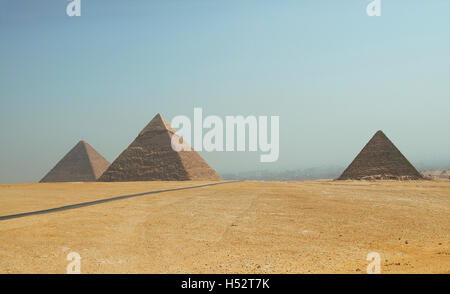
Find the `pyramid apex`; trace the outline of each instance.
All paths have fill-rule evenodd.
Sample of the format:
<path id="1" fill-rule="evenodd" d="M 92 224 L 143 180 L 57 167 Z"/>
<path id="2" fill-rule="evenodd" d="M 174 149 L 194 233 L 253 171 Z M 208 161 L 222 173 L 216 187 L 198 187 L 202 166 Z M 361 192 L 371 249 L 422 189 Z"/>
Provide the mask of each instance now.
<path id="1" fill-rule="evenodd" d="M 147 132 L 152 131 L 160 131 L 165 130 L 175 132 L 175 131 L 171 126 L 167 120 L 159 113 L 157 113 L 148 124 L 140 133 L 139 135 L 141 135 Z"/>
<path id="2" fill-rule="evenodd" d="M 378 130 L 373 136 L 373 138 L 384 138 L 388 140 L 389 140 L 385 133 L 381 130 Z"/>
<path id="3" fill-rule="evenodd" d="M 161 113 L 157 113 L 152 120 L 152 121 L 155 120 L 160 120 L 164 122 L 166 124 L 168 124 L 167 120 L 165 119 Z"/>
<path id="4" fill-rule="evenodd" d="M 165 121 L 165 118 L 159 113 L 158 113 L 152 118 L 151 122 L 153 121 L 162 120 L 160 121 Z"/>
<path id="5" fill-rule="evenodd" d="M 81 148 L 85 148 L 87 150 L 88 148 L 92 148 L 88 142 L 84 140 L 80 140 L 75 146 L 74 148 L 76 147 Z"/>

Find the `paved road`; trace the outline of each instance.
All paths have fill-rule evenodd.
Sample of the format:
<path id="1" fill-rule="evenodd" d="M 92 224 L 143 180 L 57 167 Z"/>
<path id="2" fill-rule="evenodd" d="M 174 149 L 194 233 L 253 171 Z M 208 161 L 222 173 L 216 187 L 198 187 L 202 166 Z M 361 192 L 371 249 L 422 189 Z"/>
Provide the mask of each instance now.
<path id="1" fill-rule="evenodd" d="M 17 214 L 2 216 L 0 216 L 0 221 L 24 217 L 28 216 L 44 214 L 62 211 L 75 209 L 88 206 L 96 205 L 108 202 L 137 197 L 160 193 L 176 191 L 194 189 L 212 186 L 231 183 L 240 182 L 238 181 L 229 181 L 225 182 L 220 182 L 208 184 L 186 187 L 177 188 L 162 190 L 158 190 L 140 193 L 136 194 L 126 195 L 109 198 L 94 201 L 86 202 L 64 206 L 43 210 L 36 211 Z"/>

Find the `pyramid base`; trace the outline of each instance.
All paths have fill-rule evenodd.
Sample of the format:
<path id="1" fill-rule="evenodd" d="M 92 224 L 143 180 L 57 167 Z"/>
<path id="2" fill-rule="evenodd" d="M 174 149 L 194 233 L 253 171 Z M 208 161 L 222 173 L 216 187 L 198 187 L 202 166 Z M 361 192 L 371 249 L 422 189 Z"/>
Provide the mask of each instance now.
<path id="1" fill-rule="evenodd" d="M 394 175 L 386 174 L 378 174 L 380 175 L 375 175 L 359 177 L 352 178 L 348 177 L 341 177 L 336 180 L 364 180 L 368 181 L 385 180 L 407 181 L 414 180 L 424 180 L 425 178 L 418 176 L 411 176 L 407 175 L 403 176 Z"/>

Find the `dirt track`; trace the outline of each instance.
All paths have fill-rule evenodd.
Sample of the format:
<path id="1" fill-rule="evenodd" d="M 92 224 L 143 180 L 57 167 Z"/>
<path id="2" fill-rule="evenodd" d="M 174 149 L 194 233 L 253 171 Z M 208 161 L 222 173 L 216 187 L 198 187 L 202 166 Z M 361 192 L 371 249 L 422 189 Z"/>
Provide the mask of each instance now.
<path id="1" fill-rule="evenodd" d="M 35 215 L 39 215 L 58 212 L 76 209 L 89 206 L 102 204 L 114 201 L 117 201 L 132 198 L 141 197 L 155 194 L 172 192 L 176 191 L 185 190 L 195 189 L 218 185 L 231 183 L 237 181 L 221 181 L 207 184 L 192 186 L 150 191 L 139 193 L 112 197 L 96 200 L 72 204 L 51 208 L 46 209 L 14 214 L 0 216 L 0 221 L 19 218 L 31 216 Z"/>
<path id="2" fill-rule="evenodd" d="M 307 182 L 245 182 L 151 195 L 49 214 L 24 217 L 0 222 L 0 273 L 65 273 L 68 262 L 65 258 L 69 252 L 76 251 L 82 256 L 81 273 L 364 273 L 367 265 L 366 257 L 369 252 L 380 252 L 382 259 L 381 271 L 385 273 L 450 273 L 450 183 L 446 181 L 392 182 L 364 182 L 313 181 Z M 207 182 L 142 182 L 138 183 L 79 183 L 0 185 L 0 215 L 13 214 L 136 193 L 204 184 Z"/>

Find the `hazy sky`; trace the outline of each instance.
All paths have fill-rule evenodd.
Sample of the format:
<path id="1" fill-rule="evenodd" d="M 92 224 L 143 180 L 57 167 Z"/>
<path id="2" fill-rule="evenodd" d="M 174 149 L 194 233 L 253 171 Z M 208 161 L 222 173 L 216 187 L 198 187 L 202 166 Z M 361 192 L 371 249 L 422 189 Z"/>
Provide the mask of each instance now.
<path id="1" fill-rule="evenodd" d="M 160 112 L 170 121 L 174 116 L 182 114 L 193 117 L 193 107 L 202 107 L 205 115 L 280 115 L 280 157 L 277 163 L 259 164 L 259 153 L 201 153 L 203 157 L 220 173 L 258 169 L 298 169 L 327 165 L 347 166 L 377 129 L 382 129 L 417 168 L 432 166 L 450 167 L 450 0 L 382 0 L 382 17 L 369 17 L 366 13 L 367 0 L 324 1 L 200 0 L 121 1 L 82 0 L 82 16 L 69 18 L 66 13 L 67 0 L 0 0 L 0 183 L 38 181 L 82 138 L 112 162 L 156 113 Z"/>

